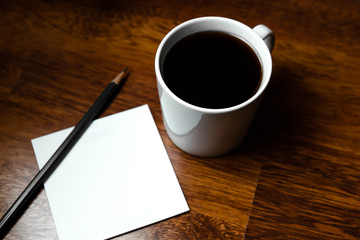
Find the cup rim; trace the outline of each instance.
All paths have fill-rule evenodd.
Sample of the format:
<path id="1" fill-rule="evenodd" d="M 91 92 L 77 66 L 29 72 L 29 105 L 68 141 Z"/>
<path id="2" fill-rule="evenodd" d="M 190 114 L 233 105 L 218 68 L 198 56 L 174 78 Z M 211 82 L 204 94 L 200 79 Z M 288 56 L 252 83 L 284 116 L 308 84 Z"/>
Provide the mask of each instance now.
<path id="1" fill-rule="evenodd" d="M 268 49 L 265 43 L 261 37 L 254 32 L 251 28 L 244 24 L 238 21 L 229 18 L 214 16 L 206 16 L 192 19 L 184 22 L 178 25 L 168 32 L 162 40 L 159 45 L 156 52 L 155 59 L 155 72 L 157 81 L 161 86 L 163 90 L 179 103 L 188 108 L 198 112 L 210 114 L 217 114 L 231 112 L 243 108 L 258 99 L 262 95 L 266 88 L 269 82 L 271 76 L 272 68 L 272 59 L 269 51 L 262 54 L 268 55 L 268 58 L 270 66 L 268 66 L 268 73 L 266 79 L 264 79 L 265 76 L 263 72 L 262 82 L 260 86 L 254 95 L 245 101 L 239 104 L 230 107 L 222 108 L 206 108 L 197 106 L 187 102 L 183 100 L 173 93 L 168 87 L 164 81 L 162 74 L 160 70 L 160 56 L 162 51 L 165 44 L 169 39 L 175 33 L 181 29 L 189 25 L 203 21 L 215 20 L 220 21 L 226 21 L 230 23 L 235 24 L 253 32 L 253 34 L 251 33 L 257 41 L 267 49 Z M 259 53 L 252 45 L 253 50 L 256 52 L 263 69 L 264 69 L 264 65 Z M 248 41 L 246 42 L 251 45 Z"/>

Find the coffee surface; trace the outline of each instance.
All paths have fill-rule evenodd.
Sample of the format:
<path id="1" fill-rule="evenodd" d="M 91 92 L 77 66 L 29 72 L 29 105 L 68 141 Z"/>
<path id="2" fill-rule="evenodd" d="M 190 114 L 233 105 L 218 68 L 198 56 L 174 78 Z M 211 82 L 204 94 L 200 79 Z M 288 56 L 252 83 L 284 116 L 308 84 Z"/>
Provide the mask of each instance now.
<path id="1" fill-rule="evenodd" d="M 215 109 L 231 107 L 239 104 L 247 100 L 253 96 L 257 89 L 261 80 L 262 71 L 260 62 L 257 56 L 250 46 L 235 36 L 220 32 L 199 32 L 187 36 L 178 42 L 170 49 L 165 58 L 162 70 L 163 78 L 169 89 L 176 95 L 183 100 L 189 103 L 201 107 Z"/>

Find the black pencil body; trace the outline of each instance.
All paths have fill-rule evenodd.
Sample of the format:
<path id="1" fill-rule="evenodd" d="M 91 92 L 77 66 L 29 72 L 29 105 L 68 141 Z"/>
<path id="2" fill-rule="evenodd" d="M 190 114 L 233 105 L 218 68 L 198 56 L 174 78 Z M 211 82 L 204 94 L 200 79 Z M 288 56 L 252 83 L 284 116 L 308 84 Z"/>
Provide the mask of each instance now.
<path id="1" fill-rule="evenodd" d="M 0 222 L 0 239 L 5 236 L 11 227 L 16 221 L 19 216 L 32 198 L 36 195 L 40 189 L 42 185 L 57 167 L 70 151 L 95 118 L 100 112 L 105 105 L 114 95 L 117 90 L 119 83 L 111 82 L 102 93 L 90 108 L 61 145 L 57 150 L 33 179 L 5 214 L 2 218 Z"/>

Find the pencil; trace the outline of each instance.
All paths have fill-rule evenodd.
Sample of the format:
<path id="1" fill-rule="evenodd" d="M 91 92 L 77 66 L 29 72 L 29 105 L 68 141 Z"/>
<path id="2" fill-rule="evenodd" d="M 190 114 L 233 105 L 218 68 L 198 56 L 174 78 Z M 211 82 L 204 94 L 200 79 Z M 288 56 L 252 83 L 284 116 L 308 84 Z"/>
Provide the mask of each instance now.
<path id="1" fill-rule="evenodd" d="M 114 95 L 125 78 L 128 68 L 126 67 L 104 90 L 94 103 L 84 115 L 69 135 L 43 167 L 37 174 L 1 219 L 0 224 L 0 240 L 8 232 L 16 220 L 38 191 L 43 184 L 57 167 L 66 156 L 79 139 L 102 109 L 110 100 Z"/>

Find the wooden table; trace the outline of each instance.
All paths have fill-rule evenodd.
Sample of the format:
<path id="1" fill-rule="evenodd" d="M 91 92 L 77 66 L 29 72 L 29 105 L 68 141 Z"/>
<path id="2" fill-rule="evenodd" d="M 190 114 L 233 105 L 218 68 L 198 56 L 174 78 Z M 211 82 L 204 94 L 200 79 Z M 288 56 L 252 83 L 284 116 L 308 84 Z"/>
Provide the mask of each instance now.
<path id="1" fill-rule="evenodd" d="M 43 135 L 75 125 L 106 85 L 125 66 L 131 67 L 131 73 L 122 91 L 101 116 L 108 115 L 145 104 L 149 105 L 191 211 L 181 215 L 123 235 L 116 239 L 360 239 L 360 18 L 360 5 L 357 0 L 293 1 L 236 0 L 192 1 L 151 0 L 95 1 L 44 1 L 6 0 L 0 2 L 0 214 L 1 217 L 37 172 L 38 168 L 30 140 Z M 252 27 L 260 23 L 268 25 L 275 32 L 277 40 L 272 56 L 274 65 L 271 83 L 245 142 L 232 153 L 216 158 L 202 158 L 191 156 L 175 147 L 164 130 L 154 72 L 154 57 L 158 45 L 165 34 L 178 24 L 189 19 L 209 15 L 224 16 L 238 20 Z M 39 194 L 4 239 L 58 239 L 44 188 Z"/>

